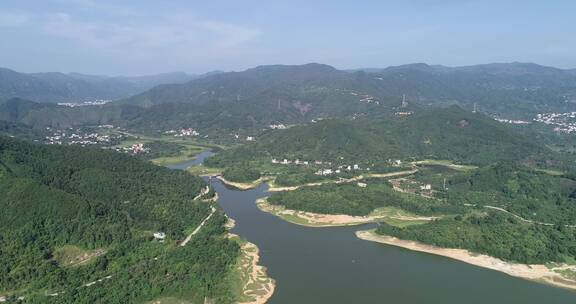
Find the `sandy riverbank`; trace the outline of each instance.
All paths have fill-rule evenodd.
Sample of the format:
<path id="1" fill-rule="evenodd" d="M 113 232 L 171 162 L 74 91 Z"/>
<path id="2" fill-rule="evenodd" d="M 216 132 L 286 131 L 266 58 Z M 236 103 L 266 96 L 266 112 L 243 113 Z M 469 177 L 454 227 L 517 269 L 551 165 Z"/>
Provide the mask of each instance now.
<path id="1" fill-rule="evenodd" d="M 229 181 L 220 175 L 219 175 L 215 178 L 217 178 L 223 183 L 230 186 L 243 190 L 247 190 L 252 189 L 258 187 L 261 183 L 266 181 L 270 179 L 269 178 L 263 177 L 259 178 L 259 179 L 249 183 L 245 183 L 235 182 Z"/>
<path id="2" fill-rule="evenodd" d="M 282 206 L 274 205 L 269 203 L 266 198 L 259 198 L 256 202 L 259 209 L 263 211 L 279 217 L 284 220 L 294 224 L 310 227 L 325 227 L 346 226 L 359 225 L 374 222 L 382 221 L 387 219 L 404 221 L 408 222 L 413 221 L 430 221 L 438 218 L 437 217 L 429 216 L 414 216 L 399 214 L 397 213 L 384 215 L 374 211 L 371 215 L 365 216 L 355 216 L 343 214 L 323 214 L 294 210 L 288 209 Z"/>
<path id="3" fill-rule="evenodd" d="M 241 241 L 238 235 L 230 233 L 227 236 L 232 239 L 236 239 L 241 245 L 241 253 L 235 270 L 238 271 L 242 286 L 240 298 L 238 304 L 265 304 L 273 294 L 276 286 L 276 282 L 268 276 L 266 267 L 258 264 L 260 259 L 260 253 L 259 249 L 255 244 L 245 241 Z M 233 227 L 233 222 L 229 225 Z"/>
<path id="4" fill-rule="evenodd" d="M 320 227 L 343 226 L 358 225 L 373 222 L 375 218 L 368 216 L 333 215 L 325 214 L 320 214 L 308 212 L 287 209 L 281 206 L 272 205 L 264 198 L 257 200 L 257 205 L 259 209 L 277 216 L 289 222 L 300 225 L 311 227 Z"/>
<path id="5" fill-rule="evenodd" d="M 476 254 L 464 249 L 458 249 L 444 248 L 428 245 L 413 241 L 403 240 L 391 236 L 379 235 L 372 230 L 356 231 L 356 236 L 361 239 L 405 248 L 411 250 L 443 256 L 477 266 L 502 272 L 512 276 L 549 284 L 560 287 L 576 290 L 576 280 L 563 276 L 555 271 L 560 271 L 573 268 L 574 266 L 565 265 L 549 268 L 545 265 L 537 264 L 530 265 L 506 262 L 502 260 L 489 256 L 480 254 Z"/>

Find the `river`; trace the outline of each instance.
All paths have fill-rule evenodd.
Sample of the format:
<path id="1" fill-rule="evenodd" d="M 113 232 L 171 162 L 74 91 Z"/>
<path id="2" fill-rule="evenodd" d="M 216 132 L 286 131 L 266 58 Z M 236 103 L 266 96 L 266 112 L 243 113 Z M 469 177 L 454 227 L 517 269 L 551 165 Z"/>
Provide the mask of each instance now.
<path id="1" fill-rule="evenodd" d="M 529 304 L 576 303 L 576 292 L 562 289 L 512 277 L 499 272 L 489 270 L 439 256 L 416 252 L 396 247 L 361 240 L 356 237 L 354 232 L 371 226 L 312 228 L 291 224 L 258 209 L 255 203 L 256 199 L 266 196 L 267 185 L 262 185 L 255 189 L 242 191 L 228 187 L 213 178 L 212 185 L 219 195 L 219 203 L 228 215 L 237 222 L 232 231 L 257 245 L 261 251 L 260 263 L 268 268 L 268 274 L 276 280 L 276 290 L 269 303 L 273 304 L 290 303 L 400 303 L 415 304 L 426 303 L 459 304 L 516 303 Z"/>

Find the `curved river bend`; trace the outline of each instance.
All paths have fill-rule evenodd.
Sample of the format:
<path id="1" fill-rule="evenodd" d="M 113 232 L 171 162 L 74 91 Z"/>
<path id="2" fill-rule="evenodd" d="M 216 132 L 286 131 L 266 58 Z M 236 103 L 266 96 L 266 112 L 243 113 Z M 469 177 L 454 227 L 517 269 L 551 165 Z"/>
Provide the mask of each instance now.
<path id="1" fill-rule="evenodd" d="M 258 246 L 261 251 L 260 263 L 268 268 L 268 274 L 276 280 L 276 290 L 269 302 L 273 304 L 288 303 L 402 303 L 415 304 L 426 303 L 459 304 L 466 303 L 473 304 L 516 303 L 529 304 L 576 303 L 576 292 L 566 290 L 511 277 L 502 273 L 481 268 L 443 257 L 411 251 L 396 247 L 361 240 L 356 237 L 354 232 L 371 226 L 312 228 L 291 224 L 258 209 L 255 203 L 256 199 L 266 196 L 266 185 L 247 191 L 232 189 L 213 179 L 212 185 L 219 195 L 219 203 L 228 215 L 237 222 L 232 232 L 240 235 Z"/>

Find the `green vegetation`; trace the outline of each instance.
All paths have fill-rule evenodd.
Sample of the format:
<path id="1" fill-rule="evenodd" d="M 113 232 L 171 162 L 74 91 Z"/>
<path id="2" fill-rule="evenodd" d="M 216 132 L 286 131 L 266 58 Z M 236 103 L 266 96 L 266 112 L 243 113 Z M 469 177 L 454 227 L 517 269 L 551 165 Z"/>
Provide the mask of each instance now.
<path id="1" fill-rule="evenodd" d="M 382 224 L 376 232 L 443 247 L 468 249 L 474 252 L 483 253 L 506 260 L 524 263 L 567 262 L 572 263 L 576 254 L 576 229 L 572 225 L 576 224 L 576 200 L 573 194 L 576 189 L 576 181 L 563 176 L 553 175 L 524 167 L 505 164 L 496 164 L 468 172 L 440 171 L 431 167 L 414 175 L 416 181 L 432 184 L 432 188 L 441 189 L 445 177 L 448 190 L 436 193 L 437 197 L 451 205 L 465 205 L 471 208 L 455 216 L 436 220 L 424 225 L 400 228 Z"/>
<path id="2" fill-rule="evenodd" d="M 279 192 L 275 193 L 269 197 L 268 201 L 274 205 L 280 205 L 290 209 L 319 213 L 328 214 L 368 215 L 377 208 L 384 207 L 397 207 L 404 210 L 419 214 L 433 215 L 454 213 L 460 210 L 458 206 L 450 205 L 438 200 L 425 198 L 419 196 L 400 193 L 395 191 L 388 185 L 386 180 L 378 179 L 369 179 L 364 181 L 368 185 L 364 188 L 360 187 L 355 183 L 345 184 L 325 184 L 321 186 L 311 187 L 303 187 L 293 191 Z"/>
<path id="3" fill-rule="evenodd" d="M 564 97 L 573 95 L 575 77 L 573 72 L 530 64 L 513 63 L 450 68 L 418 64 L 393 67 L 382 70 L 347 72 L 323 64 L 309 64 L 297 66 L 261 66 L 241 72 L 213 74 L 184 83 L 186 79 L 192 79 L 189 75 L 170 76 L 166 81 L 162 75 L 138 80 L 95 77 L 78 77 L 55 73 L 29 75 L 1 69 L 0 99 L 19 97 L 40 101 L 80 100 L 92 95 L 110 99 L 142 93 L 121 101 L 97 107 L 11 106 L 19 115 L 10 115 L 12 120 L 40 128 L 48 126 L 61 127 L 108 123 L 149 133 L 187 127 L 191 127 L 211 136 L 230 137 L 229 131 L 254 134 L 270 124 L 282 123 L 288 125 L 307 123 L 314 119 L 329 117 L 358 117 L 391 114 L 398 110 L 403 94 L 407 96 L 409 107 L 400 111 L 411 111 L 424 105 L 445 106 L 453 103 L 471 111 L 475 102 L 484 113 L 496 113 L 508 118 L 532 118 L 535 113 L 573 111 L 571 103 L 565 101 Z M 180 83 L 152 87 L 160 83 Z M 540 88 L 534 91 L 525 88 Z"/>
<path id="4" fill-rule="evenodd" d="M 225 216 L 219 211 L 185 247 L 176 246 L 176 241 L 184 238 L 186 229 L 197 226 L 211 212 L 209 203 L 191 201 L 204 185 L 202 180 L 185 172 L 168 170 L 117 152 L 88 148 L 35 145 L 0 136 L 0 207 L 3 211 L 0 218 L 0 292 L 25 296 L 27 301 L 33 303 L 140 303 L 162 297 L 184 298 L 199 304 L 207 297 L 223 303 L 234 301 L 229 286 L 223 280 L 239 254 L 239 245 L 223 237 Z M 68 267 L 67 262 L 76 261 L 87 253 L 94 254 L 87 262 Z M 167 238 L 165 242 L 153 241 L 152 232 L 165 231 Z M 45 296 L 54 293 L 58 296 Z"/>
<path id="5" fill-rule="evenodd" d="M 532 264 L 538 263 L 542 264 L 551 261 L 563 262 L 572 261 L 576 253 L 576 236 L 573 228 L 553 227 L 523 223 L 508 215 L 496 212 L 480 215 L 457 216 L 452 218 L 445 218 L 422 225 L 416 225 L 403 228 L 394 227 L 383 223 L 377 228 L 377 233 L 394 236 L 402 239 L 413 240 L 442 247 L 467 249 L 473 252 L 481 253 L 510 261 Z"/>
<path id="6" fill-rule="evenodd" d="M 251 182 L 258 180 L 261 176 L 259 171 L 245 166 L 239 166 L 235 167 L 231 167 L 224 170 L 222 174 L 224 178 L 230 181 L 234 182 L 238 182 L 242 183 Z"/>
<path id="7" fill-rule="evenodd" d="M 368 215 L 378 219 L 378 222 L 383 222 L 389 225 L 399 227 L 405 227 L 414 225 L 418 225 L 428 223 L 431 219 L 440 218 L 444 216 L 440 216 L 431 218 L 424 218 L 416 214 L 408 212 L 402 209 L 395 207 L 381 207 L 376 209 Z"/>
<path id="8" fill-rule="evenodd" d="M 446 179 L 449 190 L 446 195 L 447 201 L 481 205 L 489 205 L 503 208 L 524 218 L 536 221 L 570 225 L 576 223 L 576 181 L 562 176 L 551 175 L 521 167 L 503 164 L 484 167 L 466 174 L 456 174 Z"/>
<path id="9" fill-rule="evenodd" d="M 309 125 L 292 127 L 286 130 L 272 131 L 263 134 L 256 143 L 224 151 L 209 160 L 205 165 L 216 167 L 228 167 L 240 162 L 249 162 L 254 166 L 276 159 L 301 160 L 331 162 L 334 166 L 344 164 L 358 164 L 364 168 L 369 167 L 376 171 L 381 167 L 386 171 L 389 159 L 412 160 L 432 159 L 437 160 L 449 159 L 456 163 L 465 164 L 485 165 L 496 162 L 531 162 L 537 164 L 556 158 L 555 154 L 526 136 L 511 129 L 483 115 L 466 112 L 457 107 L 434 109 L 419 112 L 407 117 L 390 117 L 385 119 L 325 120 Z"/>
<path id="10" fill-rule="evenodd" d="M 530 169 L 520 165 L 502 164 L 489 165 L 477 169 L 454 167 L 447 163 L 421 164 L 415 175 L 393 181 L 397 191 L 391 188 L 387 180 L 373 178 L 364 180 L 365 188 L 354 183 L 338 184 L 325 184 L 321 186 L 303 187 L 293 191 L 274 193 L 268 200 L 271 204 L 289 209 L 327 214 L 368 215 L 379 220 L 381 224 L 377 230 L 379 233 L 442 247 L 467 249 L 471 251 L 491 255 L 505 260 L 523 263 L 565 262 L 571 264 L 576 256 L 576 199 L 576 182 L 568 175 L 559 175 Z M 418 191 L 423 184 L 431 184 L 431 188 L 425 196 Z M 425 219 L 422 215 L 440 215 L 435 219 Z"/>
<path id="11" fill-rule="evenodd" d="M 55 249 L 53 253 L 54 258 L 59 266 L 71 266 L 80 265 L 89 261 L 105 253 L 105 249 L 85 250 L 77 246 L 71 245 L 65 245 Z"/>

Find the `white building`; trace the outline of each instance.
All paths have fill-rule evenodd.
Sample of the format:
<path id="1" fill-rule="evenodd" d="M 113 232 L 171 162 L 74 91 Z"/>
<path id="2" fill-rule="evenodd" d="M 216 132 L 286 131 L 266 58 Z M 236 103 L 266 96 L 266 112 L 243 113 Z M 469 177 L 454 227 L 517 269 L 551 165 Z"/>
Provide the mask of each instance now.
<path id="1" fill-rule="evenodd" d="M 422 190 L 431 190 L 432 188 L 431 184 L 426 184 L 422 186 L 419 188 Z"/>

